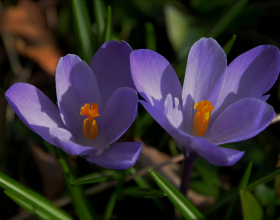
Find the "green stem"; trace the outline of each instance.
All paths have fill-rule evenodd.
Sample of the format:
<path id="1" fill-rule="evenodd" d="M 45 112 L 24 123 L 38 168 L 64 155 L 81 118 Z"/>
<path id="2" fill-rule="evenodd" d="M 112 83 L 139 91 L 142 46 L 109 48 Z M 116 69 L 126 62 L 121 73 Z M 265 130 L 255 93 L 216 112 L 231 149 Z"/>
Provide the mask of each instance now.
<path id="1" fill-rule="evenodd" d="M 83 189 L 78 185 L 71 185 L 71 182 L 75 180 L 75 175 L 73 171 L 71 169 L 65 157 L 65 153 L 59 149 L 55 147 L 55 151 L 61 165 L 64 176 L 69 190 L 71 195 L 74 208 L 77 215 L 81 220 L 93 220 L 93 218 L 89 210 L 88 204 Z"/>
<path id="2" fill-rule="evenodd" d="M 114 209 L 116 201 L 119 195 L 123 185 L 125 181 L 126 176 L 128 175 L 129 169 L 124 171 L 123 172 L 121 178 L 120 178 L 118 183 L 115 189 L 110 198 L 106 209 L 105 214 L 104 220 L 108 220 L 110 219 Z"/>

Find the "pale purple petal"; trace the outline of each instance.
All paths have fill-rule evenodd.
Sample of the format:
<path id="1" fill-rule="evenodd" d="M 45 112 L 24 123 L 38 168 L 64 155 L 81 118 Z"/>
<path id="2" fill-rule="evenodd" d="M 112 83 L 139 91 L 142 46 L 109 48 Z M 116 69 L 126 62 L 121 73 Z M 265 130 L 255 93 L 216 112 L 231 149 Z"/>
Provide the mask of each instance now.
<path id="1" fill-rule="evenodd" d="M 255 48 L 239 56 L 228 66 L 223 88 L 222 88 L 216 108 L 220 107 L 218 111 L 221 112 L 234 102 L 243 98 L 261 98 L 263 94 L 267 92 L 272 86 L 275 82 L 278 76 L 280 68 L 280 54 L 278 48 L 268 45 L 264 45 Z"/>
<path id="2" fill-rule="evenodd" d="M 57 70 L 56 83 L 58 102 L 61 117 L 65 124 L 68 130 L 77 138 L 83 136 L 83 132 L 82 128 L 85 117 L 80 115 L 80 111 L 81 107 L 87 103 L 91 104 L 96 102 L 99 106 L 99 113 L 102 114 L 102 108 L 98 86 L 94 75 L 88 65 L 83 61 L 78 62 L 79 58 L 73 55 L 68 55 L 60 59 Z M 69 62 L 73 60 L 76 62 Z"/>
<path id="3" fill-rule="evenodd" d="M 248 139 L 256 135 L 266 128 L 274 117 L 275 117 L 275 113 L 273 107 L 267 104 L 267 103 L 255 98 L 246 98 L 238 101 L 234 103 L 225 110 L 217 119 L 214 123 L 212 128 L 209 133 L 209 137 L 205 137 L 211 142 L 217 144 L 227 143 L 231 142 L 235 142 Z"/>
<path id="4" fill-rule="evenodd" d="M 167 94 L 171 94 L 175 99 L 175 97 L 180 98 L 182 93 L 182 88 L 178 78 L 173 68 L 165 58 L 159 54 L 150 50 L 136 50 L 132 52 L 130 56 L 131 68 L 131 72 L 134 83 L 138 91 L 143 98 L 149 103 L 153 104 L 153 99 L 158 100 L 158 101 L 166 98 Z"/>
<path id="5" fill-rule="evenodd" d="M 137 92 L 133 89 L 127 87 L 125 88 L 120 88 L 115 91 L 110 98 L 106 104 L 103 113 L 100 117 L 101 117 L 100 124 L 100 133 L 104 134 L 106 142 L 105 145 L 109 145 L 116 141 L 130 126 L 135 119 L 137 114 L 138 100 Z"/>
<path id="6" fill-rule="evenodd" d="M 67 91 L 71 85 L 70 82 L 70 73 L 75 65 L 81 62 L 81 61 L 80 57 L 77 56 L 72 54 L 68 54 L 60 59 L 57 66 L 56 73 L 56 84 L 57 100 L 58 104 L 60 104 L 62 97 Z"/>
<path id="7" fill-rule="evenodd" d="M 172 95 L 170 94 L 168 94 L 165 101 L 164 106 L 165 111 L 164 112 L 167 118 L 171 125 L 180 130 L 183 119 L 182 111 L 181 110 L 181 106 L 179 102 L 178 98 L 174 98 L 174 100 L 172 99 Z"/>
<path id="8" fill-rule="evenodd" d="M 202 38 L 193 45 L 189 53 L 184 83 L 182 96 L 183 102 L 183 111 L 184 119 L 183 130 L 189 133 L 192 129 L 192 124 L 194 116 L 195 111 L 193 109 L 195 102 L 200 102 L 204 100 L 208 100 L 215 106 L 219 93 L 221 89 L 224 78 L 226 71 L 227 62 L 226 55 L 221 47 L 214 39 L 210 38 Z"/>
<path id="9" fill-rule="evenodd" d="M 244 155 L 245 151 L 241 152 L 236 150 L 226 148 L 218 147 L 218 146 L 207 141 L 206 139 L 198 137 L 193 137 L 191 141 L 191 145 L 194 150 L 201 156 L 214 165 L 219 166 L 229 166 L 233 165 L 240 160 L 240 158 Z"/>
<path id="10" fill-rule="evenodd" d="M 98 155 L 95 155 L 86 157 L 87 161 L 98 165 L 105 168 L 119 170 L 127 169 L 133 166 L 137 160 L 141 151 L 141 143 L 139 142 L 126 142 L 124 143 L 117 143 L 112 145 L 109 149 L 105 150 L 102 154 Z"/>
<path id="11" fill-rule="evenodd" d="M 83 146 L 76 143 L 75 142 L 74 138 L 70 132 L 66 130 L 61 128 L 56 128 L 54 127 L 49 129 L 50 136 L 52 137 L 55 146 L 56 146 L 68 154 L 73 155 L 78 155 L 83 156 L 81 155 L 95 154 L 98 150 L 98 148 L 86 146 Z"/>
<path id="12" fill-rule="evenodd" d="M 50 99 L 43 94 L 40 90 L 33 86 L 29 84 L 22 83 L 18 83 L 13 85 L 9 88 L 5 94 L 7 101 L 18 116 L 27 126 L 43 138 L 43 139 L 52 144 L 55 144 L 49 134 L 49 127 L 59 127 L 63 128 L 65 127 L 60 117 L 58 109 Z"/>
<path id="13" fill-rule="evenodd" d="M 154 106 L 144 101 L 139 101 L 152 117 L 179 143 L 179 146 L 187 145 L 191 137 L 190 135 L 184 132 L 179 129 L 180 125 L 181 118 L 182 116 L 180 110 L 179 112 L 180 107 L 173 106 L 173 103 L 171 95 L 169 95 L 164 102 L 155 100 L 153 100 L 154 104 Z"/>
<path id="14" fill-rule="evenodd" d="M 227 64 L 226 54 L 219 44 L 214 39 L 210 38 L 202 38 L 193 45 L 190 51 L 188 58 L 183 89 L 183 95 L 182 97 L 184 101 L 190 93 L 195 102 L 199 102 L 203 100 L 209 100 L 213 104 L 215 104 L 217 98 L 223 82 L 224 77 Z"/>
<path id="15" fill-rule="evenodd" d="M 261 100 L 265 102 L 267 101 L 270 96 L 270 94 L 266 94 L 268 95 L 265 95 L 259 98 Z"/>
<path id="16" fill-rule="evenodd" d="M 132 79 L 130 71 L 130 67 L 129 56 L 132 50 L 126 42 L 122 41 L 119 43 L 116 41 L 110 41 L 103 44 L 94 56 L 91 64 L 91 68 L 95 76 L 100 90 L 101 98 L 104 107 L 106 103 L 115 90 L 122 87 L 126 87 L 135 88 Z"/>

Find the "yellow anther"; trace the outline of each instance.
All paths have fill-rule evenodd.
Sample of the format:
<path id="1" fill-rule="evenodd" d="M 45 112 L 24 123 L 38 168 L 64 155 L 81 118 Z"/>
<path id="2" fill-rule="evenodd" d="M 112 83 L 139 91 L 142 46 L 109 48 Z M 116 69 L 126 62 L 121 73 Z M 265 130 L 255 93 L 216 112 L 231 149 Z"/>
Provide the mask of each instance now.
<path id="1" fill-rule="evenodd" d="M 194 117 L 193 126 L 193 135 L 202 136 L 204 135 L 207 130 L 210 118 L 211 113 L 214 109 L 210 101 L 206 100 L 204 100 L 200 102 L 196 102 L 194 105 L 194 109 L 198 110 L 197 111 Z"/>
<path id="2" fill-rule="evenodd" d="M 95 118 L 99 116 L 98 109 L 98 104 L 94 103 L 91 105 L 91 109 L 90 110 L 90 105 L 91 104 L 87 103 L 82 107 L 81 106 L 80 114 L 81 116 L 85 116 L 89 117 L 85 119 L 83 123 L 83 129 L 84 137 L 87 139 L 93 140 L 97 137 L 98 133 L 98 127 Z"/>

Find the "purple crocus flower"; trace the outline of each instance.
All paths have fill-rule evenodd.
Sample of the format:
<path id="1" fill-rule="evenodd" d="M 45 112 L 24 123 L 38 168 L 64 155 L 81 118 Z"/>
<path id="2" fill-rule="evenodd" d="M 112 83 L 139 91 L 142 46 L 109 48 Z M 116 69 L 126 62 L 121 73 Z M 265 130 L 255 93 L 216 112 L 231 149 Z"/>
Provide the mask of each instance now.
<path id="1" fill-rule="evenodd" d="M 135 119 L 137 112 L 138 97 L 131 77 L 130 69 L 129 56 L 132 51 L 129 45 L 124 42 L 119 43 L 114 41 L 110 41 L 102 45 L 93 58 L 92 62 L 90 67 L 76 55 L 67 55 L 61 58 L 58 64 L 56 74 L 56 86 L 58 107 L 38 89 L 30 84 L 20 83 L 15 84 L 9 88 L 5 95 L 10 105 L 22 121 L 32 130 L 48 142 L 58 147 L 70 155 L 77 155 L 84 156 L 88 161 L 109 169 L 127 169 L 134 165 L 138 157 L 141 150 L 141 143 L 137 142 L 114 143 L 129 127 Z"/>
<path id="2" fill-rule="evenodd" d="M 187 158 L 191 155 L 200 155 L 214 165 L 223 166 L 229 166 L 234 164 L 243 156 L 244 152 L 220 147 L 218 145 L 247 139 L 256 135 L 266 128 L 275 116 L 274 108 L 266 103 L 269 95 L 263 95 L 272 87 L 278 76 L 280 65 L 279 50 L 273 46 L 265 45 L 257 47 L 239 56 L 228 67 L 226 55 L 220 45 L 213 39 L 202 38 L 193 45 L 189 53 L 183 89 L 174 70 L 167 60 L 157 53 L 146 49 L 133 51 L 130 56 L 132 78 L 138 91 L 145 100 L 139 101 L 150 114 L 175 140 Z"/>

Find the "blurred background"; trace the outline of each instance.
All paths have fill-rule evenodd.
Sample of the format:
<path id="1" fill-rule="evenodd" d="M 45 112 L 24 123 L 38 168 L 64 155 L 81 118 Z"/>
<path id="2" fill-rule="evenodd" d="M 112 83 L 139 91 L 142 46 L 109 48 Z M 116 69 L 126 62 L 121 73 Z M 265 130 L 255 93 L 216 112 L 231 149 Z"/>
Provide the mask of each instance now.
<path id="1" fill-rule="evenodd" d="M 75 11 L 73 1 L 61 0 L 1 0 L 0 6 L 0 171 L 42 194 L 75 217 L 67 189 L 59 163 L 45 142 L 23 124 L 7 104 L 3 93 L 15 82 L 27 82 L 39 88 L 56 103 L 55 78 L 56 66 L 60 57 L 70 53 L 79 55 L 88 63 L 103 41 L 96 33 L 105 28 L 105 24 L 97 24 L 96 13 L 106 14 L 108 5 L 112 10 L 112 39 L 119 41 L 123 40 L 129 43 L 133 49 L 147 48 L 156 51 L 162 55 L 173 65 L 181 82 L 183 81 L 188 53 L 193 43 L 202 37 L 214 37 L 222 47 L 236 38 L 232 48 L 228 54 L 228 63 L 241 54 L 257 46 L 265 44 L 280 46 L 280 1 L 276 0 L 159 0 L 104 0 L 104 7 L 96 8 L 94 1 L 102 0 L 84 0 L 84 9 L 88 16 L 87 29 L 91 36 L 87 39 L 78 25 L 79 16 Z M 198 160 L 192 174 L 191 189 L 187 196 L 203 213 L 237 186 L 249 161 L 254 162 L 250 180 L 256 179 L 280 166 L 280 123 L 273 123 L 263 132 L 249 140 L 223 146 L 246 151 L 245 156 L 233 167 L 215 167 L 203 159 Z M 133 172 L 145 167 L 155 165 L 180 154 L 172 138 L 144 111 L 143 107 L 139 104 L 139 113 L 136 120 L 120 141 L 142 140 L 143 149 Z M 152 199 L 138 198 L 128 195 L 122 195 L 116 203 L 112 219 L 182 219 L 167 198 Z M 277 219 L 280 215 L 280 177 L 268 183 L 259 185 L 253 193 L 262 207 L 265 219 Z M 100 184 L 84 185 L 96 220 L 103 219 L 104 208 L 113 190 L 113 186 L 99 191 Z M 0 219 L 36 219 L 25 212 L 0 190 Z M 83 158 L 68 156 L 68 160 L 79 177 L 102 169 L 96 165 L 87 163 Z M 177 188 L 180 184 L 181 160 L 179 163 L 166 166 L 158 171 Z M 270 97 L 267 102 L 275 108 L 276 113 L 280 113 L 280 89 L 278 80 L 268 93 Z M 209 215 L 208 219 L 222 219 L 221 216 L 226 216 L 226 208 L 216 210 Z M 236 210 L 228 219 L 242 219 L 242 213 L 239 200 L 236 202 Z M 157 188 L 148 174 L 140 177 L 149 186 Z M 125 187 L 136 186 L 136 181 L 125 182 Z M 83 46 L 88 39 L 88 50 Z"/>

